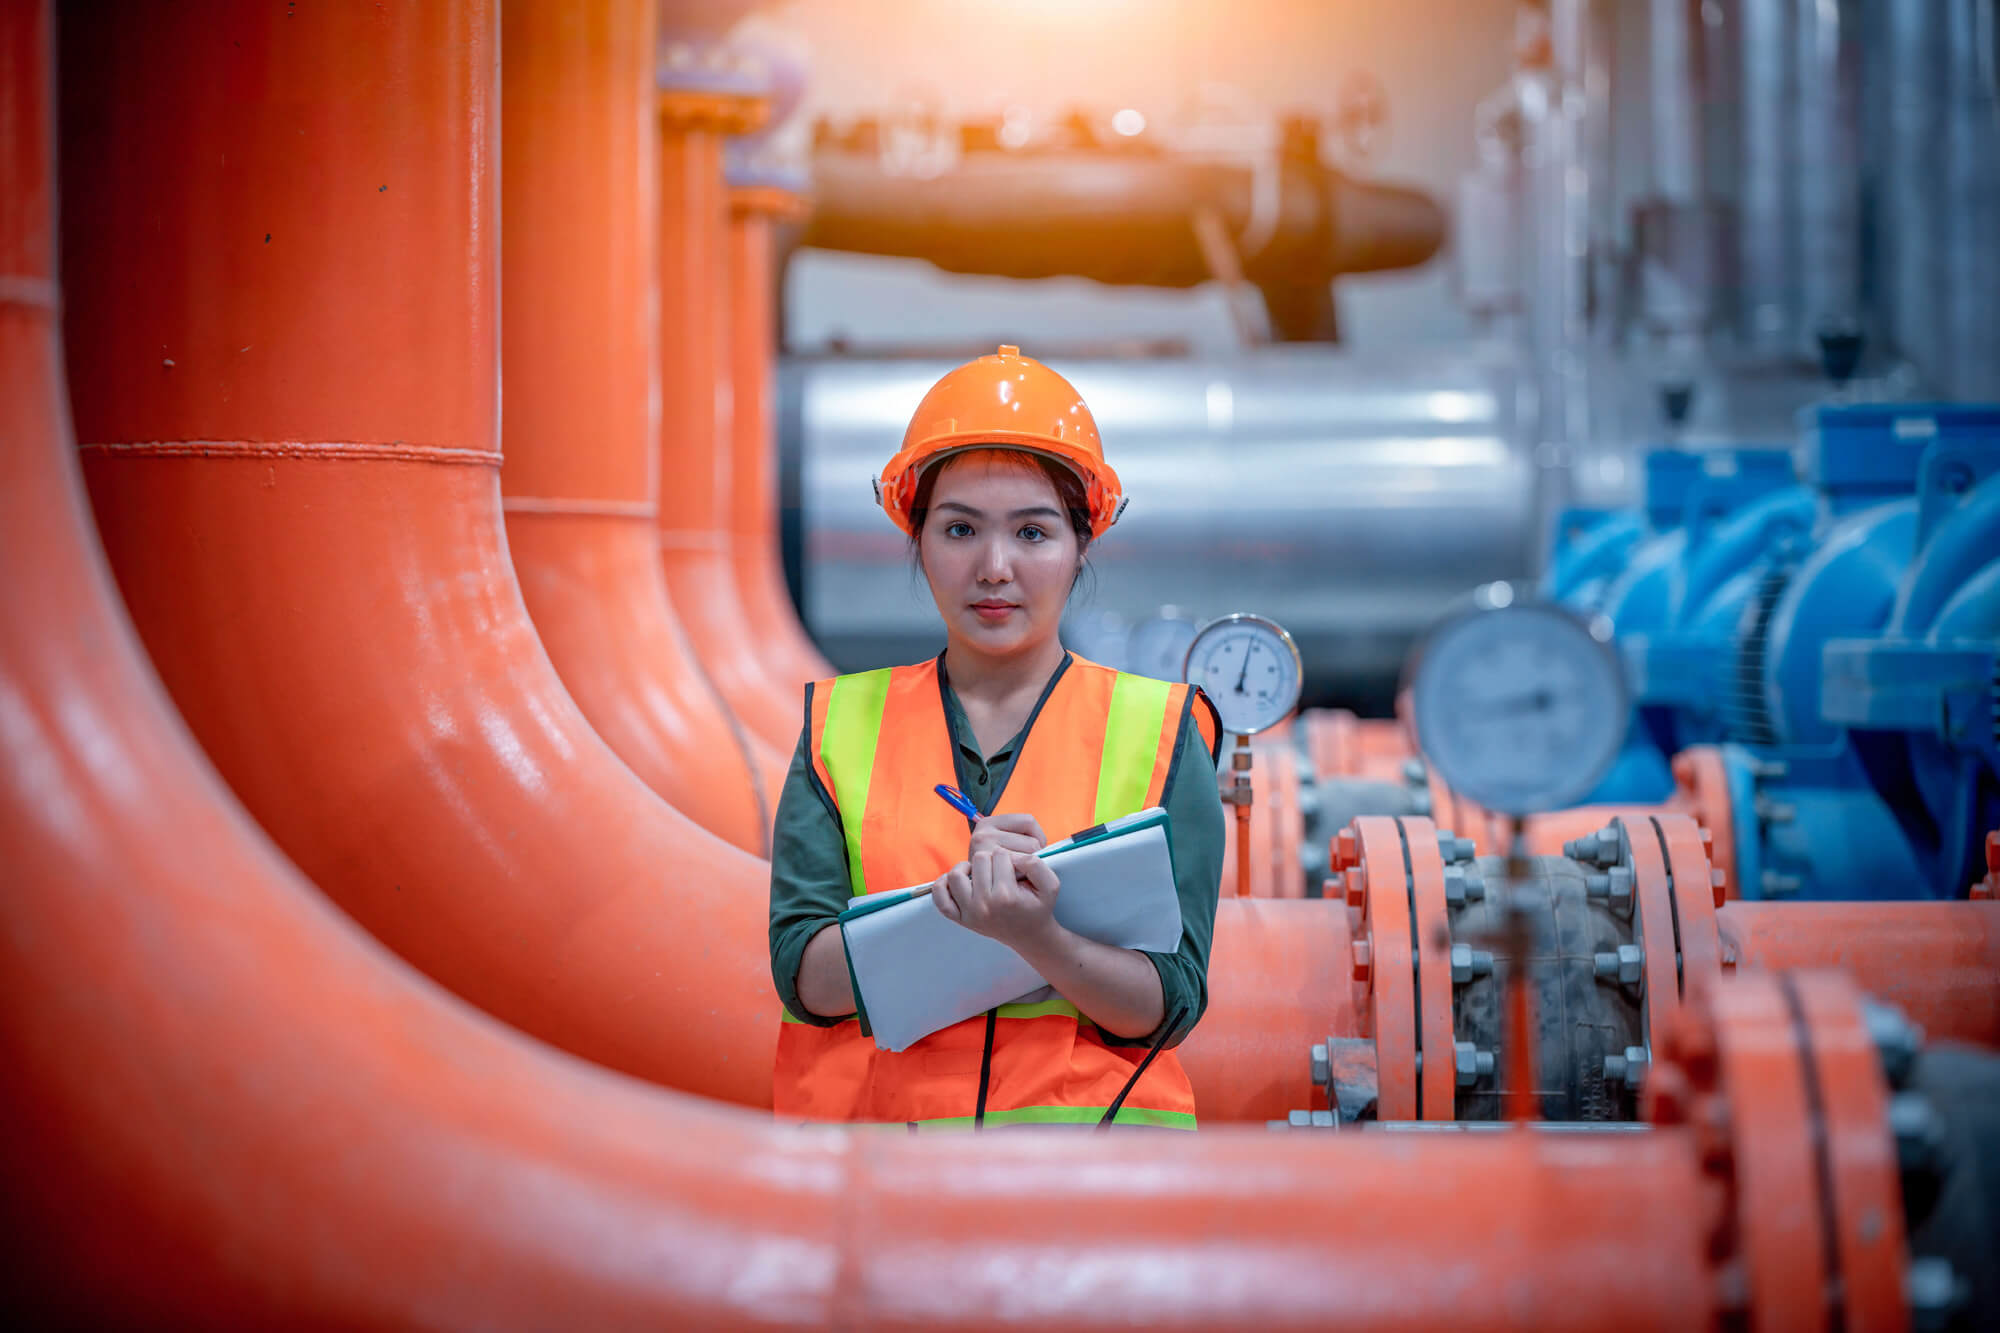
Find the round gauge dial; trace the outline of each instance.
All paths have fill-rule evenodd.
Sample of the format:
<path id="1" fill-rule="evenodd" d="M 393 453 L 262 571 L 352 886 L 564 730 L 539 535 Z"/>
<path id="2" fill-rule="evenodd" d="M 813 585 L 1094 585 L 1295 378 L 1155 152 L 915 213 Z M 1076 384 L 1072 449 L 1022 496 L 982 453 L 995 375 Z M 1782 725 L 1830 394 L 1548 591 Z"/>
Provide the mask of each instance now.
<path id="1" fill-rule="evenodd" d="M 1620 664 L 1600 635 L 1568 611 L 1550 604 L 1516 603 L 1506 584 L 1482 590 L 1482 608 L 1450 618 L 1427 634 L 1415 657 L 1410 702 L 1420 749 L 1454 791 L 1496 813 L 1522 815 L 1569 807 L 1584 799 L 1610 767 L 1622 745 L 1629 704 Z"/>
<path id="2" fill-rule="evenodd" d="M 1272 727 L 1290 715 L 1298 703 L 1302 682 L 1302 664 L 1292 637 L 1276 623 L 1259 616 L 1237 613 L 1207 623 L 1199 629 L 1187 651 L 1184 680 L 1203 689 L 1217 708 L 1224 730 L 1240 735 L 1252 735 Z"/>
<path id="3" fill-rule="evenodd" d="M 1126 640 L 1128 668 L 1138 674 L 1162 680 L 1175 681 L 1181 680 L 1189 648 L 1195 639 L 1197 625 L 1174 608 L 1168 606 L 1155 616 L 1134 626 Z"/>

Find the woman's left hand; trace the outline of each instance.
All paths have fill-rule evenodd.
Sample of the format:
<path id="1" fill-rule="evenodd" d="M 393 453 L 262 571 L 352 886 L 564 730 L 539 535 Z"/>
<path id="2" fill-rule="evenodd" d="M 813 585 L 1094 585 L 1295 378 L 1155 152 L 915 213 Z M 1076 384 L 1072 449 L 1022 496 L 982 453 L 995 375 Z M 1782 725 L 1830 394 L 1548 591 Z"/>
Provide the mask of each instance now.
<path id="1" fill-rule="evenodd" d="M 1053 913 L 1060 880 L 1046 862 L 1037 856 L 996 848 L 980 851 L 938 878 L 932 896 L 940 913 L 968 929 L 1012 946 L 1035 941 L 1056 926 Z"/>

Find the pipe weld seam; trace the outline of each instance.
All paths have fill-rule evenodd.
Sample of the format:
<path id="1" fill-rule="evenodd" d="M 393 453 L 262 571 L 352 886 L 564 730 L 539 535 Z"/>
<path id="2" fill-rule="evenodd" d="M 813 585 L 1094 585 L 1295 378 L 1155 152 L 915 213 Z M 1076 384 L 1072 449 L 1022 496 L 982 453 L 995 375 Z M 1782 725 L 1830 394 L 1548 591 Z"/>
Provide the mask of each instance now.
<path id="1" fill-rule="evenodd" d="M 163 441 L 155 442 L 96 442 L 79 444 L 79 450 L 131 456 L 217 458 L 271 458 L 342 461 L 405 461 L 497 467 L 502 463 L 501 451 L 400 443 L 273 441 Z"/>
<path id="2" fill-rule="evenodd" d="M 58 304 L 58 286 L 52 279 L 26 275 L 0 275 L 0 305 L 14 305 L 54 311 Z"/>
<path id="3" fill-rule="evenodd" d="M 632 518 L 652 520 L 657 517 L 657 505 L 650 501 L 523 496 L 503 495 L 503 511 L 508 513 L 594 516 Z"/>

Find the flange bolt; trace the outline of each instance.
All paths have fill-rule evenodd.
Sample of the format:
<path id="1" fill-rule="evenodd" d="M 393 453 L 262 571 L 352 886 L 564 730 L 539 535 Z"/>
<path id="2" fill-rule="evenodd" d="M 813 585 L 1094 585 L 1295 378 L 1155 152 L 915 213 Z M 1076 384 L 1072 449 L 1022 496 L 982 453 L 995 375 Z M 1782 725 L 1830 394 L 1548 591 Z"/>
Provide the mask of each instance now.
<path id="1" fill-rule="evenodd" d="M 1454 983 L 1465 984 L 1476 978 L 1489 975 L 1493 968 L 1493 954 L 1489 951 L 1473 949 L 1468 944 L 1454 944 L 1450 949 L 1451 970 Z"/>
<path id="2" fill-rule="evenodd" d="M 1482 901 L 1486 895 L 1483 872 L 1475 861 L 1447 866 L 1444 871 L 1444 890 L 1447 904 L 1452 907 L 1461 907 L 1468 902 Z"/>
<path id="3" fill-rule="evenodd" d="M 1929 1256 L 1913 1260 L 1905 1271 L 1905 1285 L 1913 1333 L 1940 1333 L 1949 1328 L 1969 1297 L 1968 1285 L 1958 1277 L 1949 1261 L 1943 1257 Z"/>
<path id="4" fill-rule="evenodd" d="M 1607 1083 L 1622 1083 L 1635 1092 L 1643 1081 L 1650 1058 L 1645 1047 L 1629 1045 L 1622 1054 L 1605 1055 L 1603 1062 L 1603 1076 Z"/>
<path id="5" fill-rule="evenodd" d="M 1893 1088 L 1900 1089 L 1906 1084 L 1924 1042 L 1924 1031 L 1895 1006 L 1865 999 L 1862 1003 L 1862 1015 L 1867 1030 L 1877 1049 L 1885 1076 Z"/>
<path id="6" fill-rule="evenodd" d="M 1586 896 L 1590 898 L 1606 900 L 1613 908 L 1623 909 L 1632 903 L 1634 878 L 1632 868 L 1624 865 L 1614 865 L 1605 870 L 1586 874 L 1585 879 Z"/>
<path id="7" fill-rule="evenodd" d="M 1330 1079 L 1330 1062 L 1328 1048 L 1324 1043 L 1316 1043 L 1310 1047 L 1310 1062 L 1311 1082 L 1316 1087 L 1325 1087 Z"/>
<path id="8" fill-rule="evenodd" d="M 1643 974 L 1644 953 L 1639 946 L 1630 944 L 1619 945 L 1616 951 L 1598 952 L 1593 955 L 1594 974 L 1600 979 L 1615 980 L 1622 985 L 1638 984 Z"/>
<path id="9" fill-rule="evenodd" d="M 1426 785 L 1427 779 L 1427 771 L 1422 759 L 1410 758 L 1404 761 L 1401 767 L 1401 775 L 1405 784 L 1414 787 Z"/>
<path id="10" fill-rule="evenodd" d="M 1596 832 L 1564 843 L 1563 850 L 1565 856 L 1584 863 L 1602 866 L 1619 865 L 1624 859 L 1623 842 L 1620 830 L 1613 824 Z"/>
<path id="11" fill-rule="evenodd" d="M 1477 852 L 1472 839 L 1456 836 L 1448 830 L 1440 830 L 1436 833 L 1441 857 L 1447 866 L 1472 860 Z"/>
<path id="12" fill-rule="evenodd" d="M 1493 1052 L 1479 1050 L 1472 1041 L 1460 1041 L 1454 1043 L 1457 1085 L 1462 1088 L 1472 1087 L 1480 1078 L 1489 1076 L 1493 1073 L 1495 1061 Z"/>
<path id="13" fill-rule="evenodd" d="M 1918 1093 L 1896 1093 L 1889 1098 L 1887 1118 L 1895 1142 L 1899 1167 L 1904 1173 L 1937 1174 L 1944 1164 L 1945 1132 L 1943 1121 L 1930 1101 Z"/>

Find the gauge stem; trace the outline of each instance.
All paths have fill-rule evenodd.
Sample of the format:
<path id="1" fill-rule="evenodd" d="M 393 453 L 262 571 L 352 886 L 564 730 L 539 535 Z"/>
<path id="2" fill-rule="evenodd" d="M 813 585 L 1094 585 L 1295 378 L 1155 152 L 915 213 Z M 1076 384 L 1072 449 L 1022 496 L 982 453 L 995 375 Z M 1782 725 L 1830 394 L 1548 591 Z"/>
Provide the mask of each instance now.
<path id="1" fill-rule="evenodd" d="M 1503 929 L 1514 964 L 1508 968 L 1505 996 L 1505 1090 L 1512 1097 L 1507 1109 L 1509 1121 L 1522 1125 L 1538 1119 L 1537 1064 L 1529 971 L 1533 950 L 1533 927 L 1528 905 L 1523 901 L 1531 871 L 1523 816 L 1512 816 L 1505 865 L 1505 908 Z"/>

